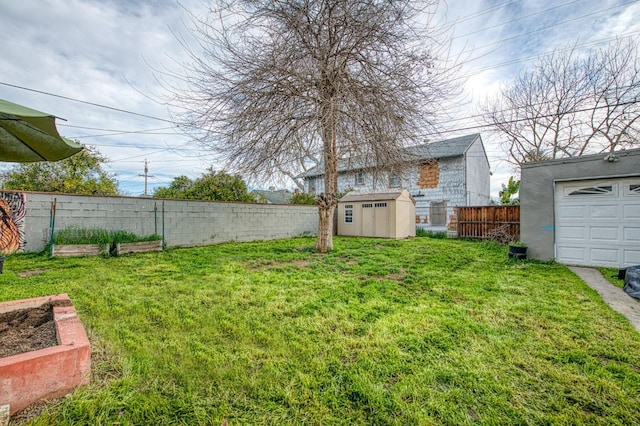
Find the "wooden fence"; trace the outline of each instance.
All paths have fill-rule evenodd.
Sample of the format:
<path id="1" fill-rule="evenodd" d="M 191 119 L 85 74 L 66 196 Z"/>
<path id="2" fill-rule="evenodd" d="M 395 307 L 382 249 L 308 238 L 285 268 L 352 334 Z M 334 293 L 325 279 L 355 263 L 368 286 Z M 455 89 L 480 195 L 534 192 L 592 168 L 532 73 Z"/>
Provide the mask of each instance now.
<path id="1" fill-rule="evenodd" d="M 456 208 L 457 218 L 457 230 L 458 238 L 490 239 L 505 243 L 518 240 L 520 233 L 520 205 L 513 205 L 511 206 L 491 206 L 469 207 L 460 207 Z"/>

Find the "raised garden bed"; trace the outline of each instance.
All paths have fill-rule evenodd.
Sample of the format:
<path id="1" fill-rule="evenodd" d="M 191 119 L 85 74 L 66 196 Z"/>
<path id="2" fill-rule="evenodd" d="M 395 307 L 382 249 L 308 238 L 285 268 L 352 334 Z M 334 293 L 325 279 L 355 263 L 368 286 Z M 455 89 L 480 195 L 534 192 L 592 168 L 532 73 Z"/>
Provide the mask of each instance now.
<path id="1" fill-rule="evenodd" d="M 163 251 L 162 240 L 155 240 L 153 241 L 149 241 L 126 243 L 116 243 L 116 255 L 126 254 L 133 253 L 138 253 L 158 251 Z"/>
<path id="2" fill-rule="evenodd" d="M 28 319 L 38 315 L 37 310 L 51 309 L 55 332 L 54 346 L 48 346 L 45 330 L 36 340 L 35 346 L 39 349 L 22 352 L 0 358 L 0 412 L 16 413 L 31 404 L 40 400 L 62 397 L 78 386 L 89 383 L 91 356 L 90 344 L 84 329 L 67 294 L 58 295 L 13 301 L 0 303 L 0 314 L 6 318 L 11 317 L 10 321 L 2 324 L 3 343 L 7 344 L 10 328 L 34 328 L 35 323 L 29 323 Z M 42 325 L 43 320 L 36 320 L 40 329 Z M 29 347 L 31 343 L 16 343 Z M 26 318 L 27 325 L 22 324 Z"/>
<path id="3" fill-rule="evenodd" d="M 110 244 L 75 244 L 71 245 L 53 244 L 51 252 L 51 256 L 64 257 L 71 257 L 80 256 L 99 255 L 108 254 L 110 249 Z"/>

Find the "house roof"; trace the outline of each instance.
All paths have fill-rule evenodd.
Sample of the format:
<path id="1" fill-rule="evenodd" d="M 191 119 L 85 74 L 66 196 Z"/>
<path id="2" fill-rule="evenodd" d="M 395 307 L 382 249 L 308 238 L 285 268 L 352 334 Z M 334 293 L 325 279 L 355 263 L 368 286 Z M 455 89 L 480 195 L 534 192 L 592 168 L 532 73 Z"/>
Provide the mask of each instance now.
<path id="1" fill-rule="evenodd" d="M 473 134 L 410 147 L 406 148 L 407 153 L 413 160 L 417 161 L 444 158 L 463 156 L 469 148 L 476 140 L 480 138 L 480 133 Z M 361 159 L 353 158 L 348 159 L 342 159 L 337 162 L 338 173 L 366 168 Z M 324 175 L 324 164 L 321 163 L 296 177 L 300 178 L 307 177 L 320 176 Z"/>
<path id="2" fill-rule="evenodd" d="M 264 196 L 269 204 L 288 204 L 291 199 L 293 194 L 287 190 L 253 190 L 252 193 L 258 194 Z"/>
<path id="3" fill-rule="evenodd" d="M 407 190 L 399 190 L 397 191 L 373 192 L 362 192 L 352 191 L 348 193 L 339 200 L 339 202 L 348 202 L 371 201 L 380 201 L 395 200 L 401 197 L 405 193 L 411 198 Z"/>

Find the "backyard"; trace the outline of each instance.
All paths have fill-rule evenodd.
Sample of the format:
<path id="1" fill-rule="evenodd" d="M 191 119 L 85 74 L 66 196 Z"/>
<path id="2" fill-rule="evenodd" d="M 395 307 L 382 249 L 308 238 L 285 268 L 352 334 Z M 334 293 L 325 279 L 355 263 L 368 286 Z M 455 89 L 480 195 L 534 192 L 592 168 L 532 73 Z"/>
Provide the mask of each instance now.
<path id="1" fill-rule="evenodd" d="M 312 237 L 253 243 L 234 243 L 129 256 L 50 259 L 44 255 L 15 255 L 7 258 L 0 280 L 0 301 L 68 292 L 91 340 L 93 355 L 91 384 L 47 406 L 29 424 L 141 424 L 361 424 L 640 424 L 640 335 L 566 267 L 553 263 L 508 260 L 506 248 L 495 244 L 420 237 L 403 241 L 336 237 L 335 250 L 326 255 L 314 253 Z"/>

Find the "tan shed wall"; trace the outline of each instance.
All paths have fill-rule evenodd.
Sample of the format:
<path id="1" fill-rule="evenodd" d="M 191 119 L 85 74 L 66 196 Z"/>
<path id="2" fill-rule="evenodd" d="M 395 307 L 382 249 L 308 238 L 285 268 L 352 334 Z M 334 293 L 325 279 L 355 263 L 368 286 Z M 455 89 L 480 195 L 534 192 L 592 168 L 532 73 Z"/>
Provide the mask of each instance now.
<path id="1" fill-rule="evenodd" d="M 340 202 L 338 206 L 338 235 L 349 236 L 358 236 L 388 238 L 399 239 L 415 236 L 415 206 L 408 194 L 405 196 L 401 196 L 396 200 L 373 200 L 350 202 Z M 349 224 L 344 222 L 345 214 L 345 210 L 344 206 L 348 204 L 353 205 L 353 223 Z M 386 202 L 388 207 L 375 207 L 375 203 Z M 372 208 L 363 208 L 362 204 L 373 204 Z"/>

